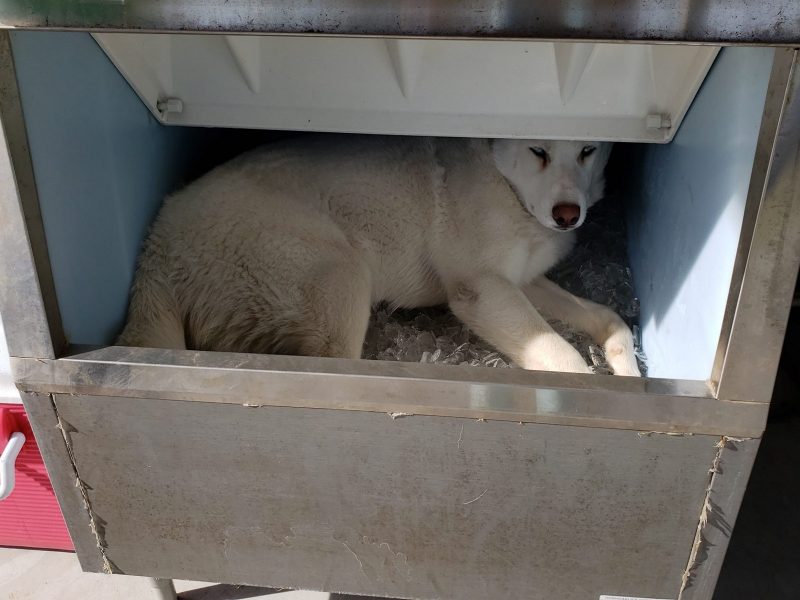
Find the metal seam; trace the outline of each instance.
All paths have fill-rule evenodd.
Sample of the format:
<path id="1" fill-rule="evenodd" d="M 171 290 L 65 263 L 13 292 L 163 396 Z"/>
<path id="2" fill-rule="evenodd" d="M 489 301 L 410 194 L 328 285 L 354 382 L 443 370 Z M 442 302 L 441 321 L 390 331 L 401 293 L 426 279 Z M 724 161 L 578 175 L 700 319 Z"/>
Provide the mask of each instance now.
<path id="1" fill-rule="evenodd" d="M 83 503 L 85 509 L 89 519 L 89 525 L 93 535 L 102 560 L 103 572 L 107 574 L 113 574 L 115 570 L 107 555 L 107 547 L 105 541 L 101 535 L 88 494 L 87 487 L 80 477 L 71 441 L 57 408 L 55 400 L 55 394 L 49 394 L 52 407 L 57 419 L 57 427 L 60 431 L 66 447 L 67 453 L 75 478 L 75 485 L 79 489 Z"/>
<path id="2" fill-rule="evenodd" d="M 682 573 L 681 584 L 678 595 L 676 600 L 682 600 L 684 592 L 691 586 L 694 572 L 704 561 L 698 558 L 706 543 L 703 533 L 708 525 L 710 516 L 714 510 L 711 500 L 715 478 L 722 473 L 720 468 L 723 452 L 728 443 L 742 442 L 755 438 L 741 438 L 722 435 L 715 445 L 716 450 L 709 471 L 709 476 L 694 539 L 686 567 Z"/>

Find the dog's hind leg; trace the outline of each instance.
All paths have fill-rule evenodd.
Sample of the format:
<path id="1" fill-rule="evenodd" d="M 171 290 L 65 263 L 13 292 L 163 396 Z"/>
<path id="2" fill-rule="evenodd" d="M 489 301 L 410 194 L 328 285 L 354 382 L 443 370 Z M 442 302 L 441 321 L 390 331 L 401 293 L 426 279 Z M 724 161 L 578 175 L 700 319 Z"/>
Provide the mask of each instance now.
<path id="1" fill-rule="evenodd" d="M 306 283 L 304 289 L 307 300 L 307 325 L 304 337 L 300 343 L 300 353 L 309 356 L 349 358 L 360 359 L 370 315 L 371 303 L 371 275 L 367 266 L 359 257 L 349 256 L 341 260 L 329 261 L 319 267 Z"/>
<path id="2" fill-rule="evenodd" d="M 575 296 L 544 277 L 539 277 L 522 290 L 535 307 L 547 317 L 559 320 L 589 334 L 604 349 L 607 361 L 615 375 L 640 376 L 635 354 L 632 334 L 625 322 L 611 309 L 588 300 Z"/>
<path id="3" fill-rule="evenodd" d="M 134 285 L 126 326 L 116 342 L 117 345 L 128 346 L 179 349 L 186 349 L 184 327 L 170 289 L 155 276 L 148 278 L 137 275 L 137 279 Z"/>
<path id="4" fill-rule="evenodd" d="M 528 300 L 520 289 L 508 280 L 498 275 L 486 274 L 478 277 L 467 278 L 448 284 L 448 301 L 453 313 L 479 335 L 509 357 L 516 363 L 526 369 L 586 373 L 591 372 L 583 358 L 569 343 L 556 333 Z"/>

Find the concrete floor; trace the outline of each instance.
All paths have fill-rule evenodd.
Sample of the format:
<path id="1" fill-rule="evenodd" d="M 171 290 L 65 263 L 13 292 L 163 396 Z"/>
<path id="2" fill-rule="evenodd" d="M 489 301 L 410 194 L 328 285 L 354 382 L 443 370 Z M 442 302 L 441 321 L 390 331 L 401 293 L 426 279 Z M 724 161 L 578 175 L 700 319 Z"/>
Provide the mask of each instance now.
<path id="1" fill-rule="evenodd" d="M 82 572 L 75 555 L 71 553 L 5 548 L 0 548 L 0 600 L 156 600 L 159 596 L 148 579 L 122 575 L 108 576 L 100 574 Z M 181 600 L 359 600 L 363 597 L 305 591 L 285 591 L 247 586 L 237 586 L 176 580 L 174 584 Z"/>
<path id="2" fill-rule="evenodd" d="M 75 555 L 71 553 L 0 548 L 0 600 L 155 600 L 158 596 L 147 579 L 120 575 L 111 577 L 100 574 L 82 572 Z M 200 582 L 175 581 L 175 588 L 185 600 L 233 600 L 237 599 L 302 600 L 332 600 L 329 594 L 316 592 L 282 592 L 260 588 L 251 588 L 247 586 L 224 586 Z"/>

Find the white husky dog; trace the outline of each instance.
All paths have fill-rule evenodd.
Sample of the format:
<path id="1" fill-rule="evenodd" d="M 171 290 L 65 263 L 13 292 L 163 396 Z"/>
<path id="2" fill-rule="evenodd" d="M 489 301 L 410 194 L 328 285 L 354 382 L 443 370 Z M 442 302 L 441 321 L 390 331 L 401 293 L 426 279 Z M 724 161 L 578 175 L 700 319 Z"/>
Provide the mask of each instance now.
<path id="1" fill-rule="evenodd" d="M 615 375 L 639 376 L 631 332 L 621 318 L 610 309 L 572 295 L 543 277 L 569 250 L 590 206 L 602 197 L 610 144 L 535 140 L 477 140 L 357 136 L 300 137 L 264 147 L 222 165 L 166 200 L 141 254 L 127 324 L 118 343 L 122 345 L 360 358 L 372 305 L 384 300 L 394 307 L 421 307 L 446 303 L 465 324 L 524 369 L 590 373 L 580 354 L 548 325 L 546 318 L 558 319 L 588 333 L 604 350 Z"/>

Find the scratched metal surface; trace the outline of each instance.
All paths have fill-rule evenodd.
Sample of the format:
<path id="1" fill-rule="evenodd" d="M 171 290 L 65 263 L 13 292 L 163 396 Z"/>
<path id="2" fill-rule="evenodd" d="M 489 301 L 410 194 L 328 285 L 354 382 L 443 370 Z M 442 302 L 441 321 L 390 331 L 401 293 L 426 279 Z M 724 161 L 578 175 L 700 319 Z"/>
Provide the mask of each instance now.
<path id="1" fill-rule="evenodd" d="M 274 407 L 239 407 L 209 403 L 124 398 L 58 395 L 56 401 L 108 560 L 117 573 L 415 598 L 511 598 L 577 600 L 608 594 L 662 598 L 676 597 L 694 536 L 718 436 L 641 436 L 631 431 L 415 416 L 392 419 L 388 414 Z M 83 536 L 93 540 L 85 510 L 66 514 L 75 531 L 83 521 Z"/>
<path id="2" fill-rule="evenodd" d="M 304 0 L 254 2 L 250 0 L 203 1 L 187 2 L 180 0 L 129 0 L 122 2 L 95 0 L 68 2 L 61 0 L 4 0 L 0 5 L 0 27 L 111 30 L 238 32 L 343 35 L 383 35 L 516 38 L 610 39 L 672 41 L 790 44 L 800 39 L 800 7 L 795 0 L 727 0 L 723 3 L 700 0 L 575 0 L 568 2 L 532 2 L 528 0 L 487 1 L 433 0 L 423 3 L 393 2 L 389 0 Z"/>

